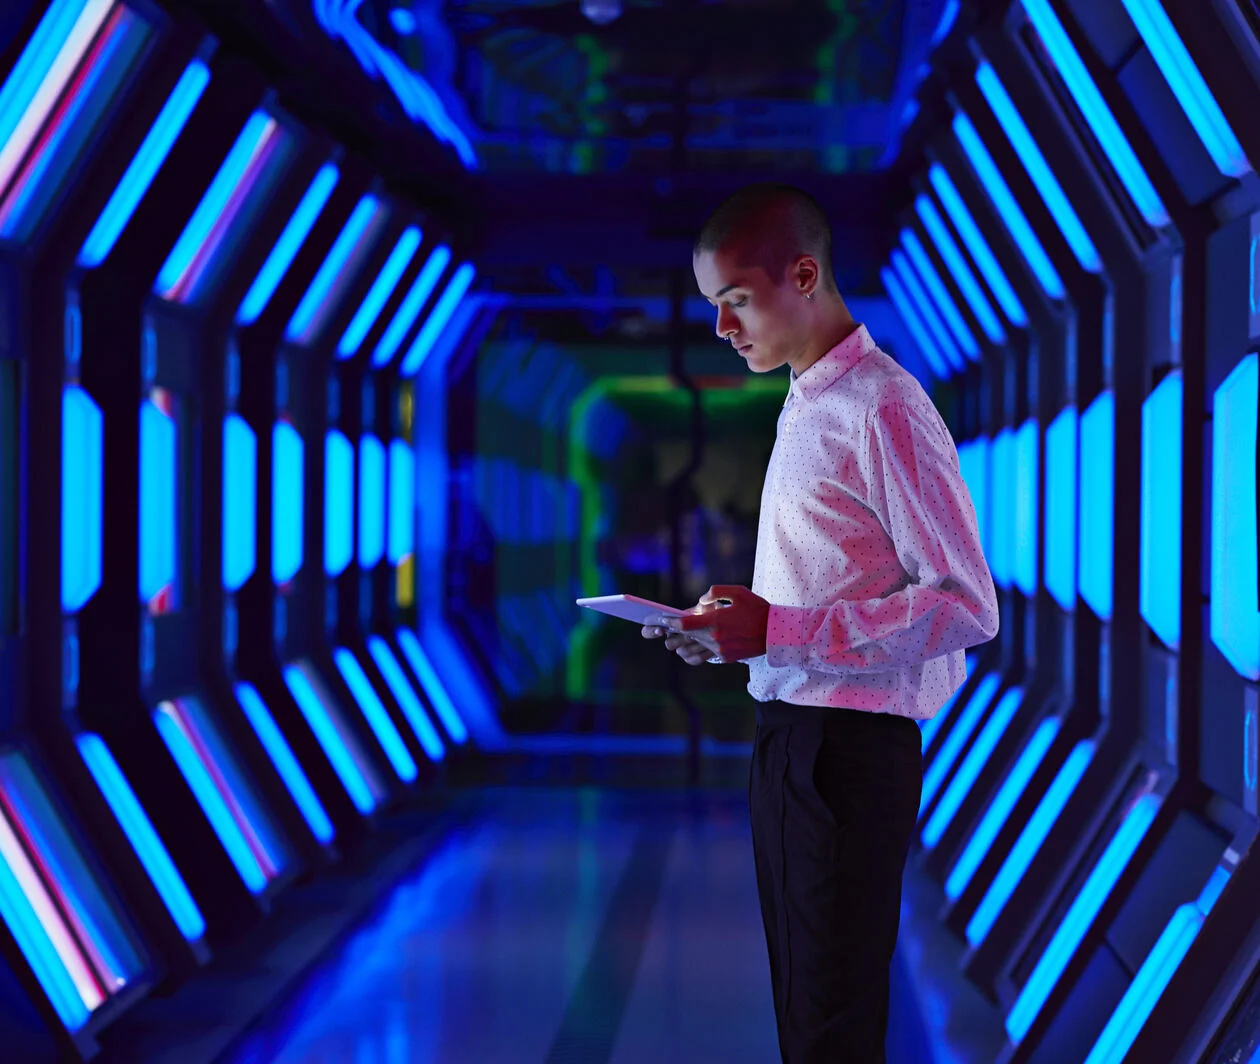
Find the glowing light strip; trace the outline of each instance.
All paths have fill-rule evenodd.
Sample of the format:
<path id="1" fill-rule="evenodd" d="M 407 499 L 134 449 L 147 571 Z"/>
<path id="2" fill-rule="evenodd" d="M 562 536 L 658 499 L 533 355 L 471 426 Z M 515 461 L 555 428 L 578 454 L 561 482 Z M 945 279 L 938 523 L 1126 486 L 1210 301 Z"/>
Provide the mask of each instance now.
<path id="1" fill-rule="evenodd" d="M 954 132 L 980 182 L 1041 287 L 1051 299 L 1062 300 L 1066 294 L 1063 283 L 1031 226 L 998 168 L 968 117 L 961 112 L 956 112 L 953 121 Z"/>
<path id="2" fill-rule="evenodd" d="M 880 274 L 885 290 L 914 339 L 920 353 L 936 377 L 943 380 L 948 378 L 952 372 L 949 366 L 944 362 L 927 334 L 924 326 L 897 276 L 890 267 L 884 267 Z"/>
<path id="3" fill-rule="evenodd" d="M 187 941 L 197 941 L 205 935 L 205 922 L 155 829 L 104 742 L 96 734 L 84 733 L 76 737 L 78 748 L 92 775 L 181 933 Z"/>
<path id="4" fill-rule="evenodd" d="M 327 434 L 325 444 L 325 573 L 330 578 L 338 576 L 348 567 L 353 557 L 354 471 L 354 450 L 348 438 L 338 430 L 332 429 Z"/>
<path id="5" fill-rule="evenodd" d="M 1131 198 L 1148 223 L 1157 228 L 1168 224 L 1169 216 L 1154 188 L 1048 0 L 1023 0 L 1023 6 L 1066 86 L 1069 94 L 1078 107 Z"/>
<path id="6" fill-rule="evenodd" d="M 380 439 L 370 434 L 364 434 L 359 442 L 358 485 L 358 561 L 361 568 L 367 570 L 376 566 L 384 556 L 386 544 L 386 450 Z"/>
<path id="7" fill-rule="evenodd" d="M 284 677 L 289 690 L 355 807 L 363 816 L 371 813 L 377 807 L 377 799 L 340 729 L 302 669 L 294 664 L 284 668 Z"/>
<path id="8" fill-rule="evenodd" d="M 405 377 L 411 377 L 417 374 L 470 287 L 475 277 L 476 269 L 469 263 L 464 263 L 455 272 L 446 289 L 435 306 L 403 361 L 400 373 Z"/>
<path id="9" fill-rule="evenodd" d="M 1014 533 L 1010 553 L 1011 571 L 1014 582 L 1023 594 L 1030 597 L 1036 594 L 1038 587 L 1038 512 L 1040 500 L 1039 459 L 1040 426 L 1035 418 L 1028 418 L 1015 434 L 1011 452 L 1014 469 Z"/>
<path id="10" fill-rule="evenodd" d="M 1109 390 L 1100 393 L 1080 417 L 1080 472 L 1078 585 L 1081 596 L 1100 619 L 1109 620 L 1112 614 L 1114 593 L 1115 423 L 1115 394 Z"/>
<path id="11" fill-rule="evenodd" d="M 340 340 L 337 349 L 337 358 L 344 359 L 351 357 L 358 351 L 383 310 L 385 304 L 392 295 L 421 243 L 422 235 L 417 227 L 409 226 L 401 235 L 390 255 Z"/>
<path id="12" fill-rule="evenodd" d="M 934 203 L 926 195 L 918 195 L 915 202 L 915 209 L 935 246 L 942 257 L 989 340 L 995 344 L 1000 345 L 1006 343 L 1006 334 L 996 313 L 988 302 L 980 285 L 950 233 Z"/>
<path id="13" fill-rule="evenodd" d="M 414 552 L 416 528 L 415 477 L 415 466 L 414 455 L 410 445 L 405 440 L 393 439 L 389 447 L 389 504 L 388 560 L 391 565 L 397 565 Z"/>
<path id="14" fill-rule="evenodd" d="M 327 203 L 339 180 L 339 172 L 334 164 L 326 163 L 319 170 L 246 295 L 236 315 L 236 323 L 241 326 L 253 324 L 265 309 Z"/>
<path id="15" fill-rule="evenodd" d="M 150 399 L 141 403 L 140 464 L 140 530 L 139 534 L 140 560 L 140 595 L 143 602 L 152 603 L 164 590 L 173 584 L 176 576 L 176 539 L 178 488 L 176 478 L 177 427 L 175 421 Z"/>
<path id="16" fill-rule="evenodd" d="M 61 598 L 63 610 L 72 613 L 82 609 L 101 585 L 103 568 L 103 414 L 87 392 L 76 386 L 67 386 L 63 391 L 62 453 Z"/>
<path id="17" fill-rule="evenodd" d="M 991 703 L 1001 685 L 1001 676 L 992 672 L 980 682 L 955 725 L 944 741 L 940 751 L 931 762 L 924 775 L 920 814 L 928 808 L 951 770 L 956 760 Z"/>
<path id="18" fill-rule="evenodd" d="M 432 252 L 379 342 L 373 354 L 373 366 L 379 368 L 385 366 L 392 360 L 407 334 L 411 329 L 450 261 L 452 252 L 443 244 Z"/>
<path id="19" fill-rule="evenodd" d="M 1067 406 L 1055 417 L 1046 433 L 1045 449 L 1046 453 L 1044 573 L 1046 586 L 1061 608 L 1067 611 L 1075 610 L 1077 589 L 1077 499 L 1078 485 L 1077 466 L 1078 422 L 1075 406 Z"/>
<path id="20" fill-rule="evenodd" d="M 302 567 L 304 556 L 304 442 L 291 421 L 279 420 L 273 428 L 272 553 L 273 580 L 278 586 L 291 582 Z"/>
<path id="21" fill-rule="evenodd" d="M 998 835 L 1006 824 L 1014 807 L 1025 792 L 1031 779 L 1044 760 L 1046 754 L 1060 730 L 1060 718 L 1052 717 L 1043 720 L 1004 781 L 947 877 L 945 888 L 946 897 L 956 901 L 967 888 L 979 867 L 990 851 Z"/>
<path id="22" fill-rule="evenodd" d="M 1180 623 L 1182 559 L 1183 400 L 1184 392 L 1182 371 L 1178 369 L 1168 374 L 1142 404 L 1142 466 L 1140 611 L 1147 623 L 1166 646 L 1178 650 L 1180 639 Z"/>
<path id="23" fill-rule="evenodd" d="M 405 782 L 412 782 L 417 778 L 418 769 L 401 735 L 395 726 L 386 709 L 355 656 L 346 647 L 337 647 L 333 653 L 334 661 L 398 777 Z"/>
<path id="24" fill-rule="evenodd" d="M 233 592 L 238 591 L 256 570 L 257 513 L 257 443 L 254 431 L 239 414 L 232 413 L 225 418 L 223 431 L 222 562 L 222 580 L 224 588 Z"/>
<path id="25" fill-rule="evenodd" d="M 425 712 L 424 708 L 389 646 L 379 635 L 368 636 L 368 649 L 426 754 L 433 761 L 441 761 L 445 755 L 445 749 L 440 737 Z"/>
<path id="26" fill-rule="evenodd" d="M 901 250 L 894 250 L 891 256 L 892 268 L 908 294 L 919 316 L 936 342 L 936 350 L 944 356 L 954 371 L 961 372 L 966 369 L 966 363 L 935 309 L 906 255 Z"/>
<path id="27" fill-rule="evenodd" d="M 911 229 L 903 229 L 901 233 L 901 244 L 915 266 L 951 334 L 964 354 L 973 361 L 979 359 L 979 348 L 975 338 L 962 316 L 917 235 Z"/>
<path id="28" fill-rule="evenodd" d="M 468 740 L 468 730 L 443 684 L 424 652 L 416 635 L 407 628 L 399 628 L 396 633 L 399 644 L 451 740 L 459 746 Z"/>
<path id="29" fill-rule="evenodd" d="M 174 89 L 86 240 L 78 258 L 78 266 L 89 269 L 98 266 L 107 258 L 165 161 L 209 83 L 210 75 L 208 66 L 195 59 L 187 68 Z"/>

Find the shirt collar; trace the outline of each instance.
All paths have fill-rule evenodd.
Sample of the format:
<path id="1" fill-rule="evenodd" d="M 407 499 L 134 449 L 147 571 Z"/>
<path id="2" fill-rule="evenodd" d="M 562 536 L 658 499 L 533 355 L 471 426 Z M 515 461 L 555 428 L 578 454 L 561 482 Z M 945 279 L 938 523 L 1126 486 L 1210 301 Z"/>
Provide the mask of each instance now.
<path id="1" fill-rule="evenodd" d="M 876 346 L 866 327 L 860 323 L 857 328 L 799 376 L 793 371 L 791 375 L 790 393 L 798 399 L 811 400 L 815 399 L 840 379 L 861 359 L 875 350 Z"/>

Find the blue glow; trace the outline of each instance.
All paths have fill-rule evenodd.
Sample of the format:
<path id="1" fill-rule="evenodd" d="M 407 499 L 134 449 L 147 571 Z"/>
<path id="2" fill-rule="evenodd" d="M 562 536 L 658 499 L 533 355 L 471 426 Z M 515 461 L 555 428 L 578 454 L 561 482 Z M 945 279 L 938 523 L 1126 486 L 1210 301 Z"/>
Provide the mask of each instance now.
<path id="1" fill-rule="evenodd" d="M 1038 589 L 1037 563 L 1038 509 L 1040 498 L 1039 467 L 1039 427 L 1035 418 L 1028 418 L 1017 432 L 1014 441 L 1015 528 L 1011 554 L 1012 572 L 1015 583 L 1026 596 L 1034 596 Z"/>
<path id="2" fill-rule="evenodd" d="M 886 291 L 911 334 L 922 356 L 935 376 L 940 379 L 947 379 L 951 372 L 950 368 L 942 359 L 928 335 L 916 309 L 912 305 L 908 296 L 897 277 L 890 268 L 886 267 L 881 270 L 881 278 Z"/>
<path id="3" fill-rule="evenodd" d="M 969 945 L 976 947 L 985 939 L 1056 822 L 1092 760 L 1095 750 L 1094 740 L 1084 740 L 1076 744 L 1029 820 L 967 925 L 966 936 Z"/>
<path id="4" fill-rule="evenodd" d="M 1062 281 L 1006 182 L 968 117 L 959 111 L 953 119 L 953 127 L 956 137 L 967 156 L 975 173 L 1042 289 L 1051 299 L 1063 299 L 1066 293 Z"/>
<path id="5" fill-rule="evenodd" d="M 238 414 L 232 413 L 225 418 L 223 436 L 223 543 L 222 576 L 224 588 L 233 592 L 240 589 L 256 568 L 257 512 L 257 443 L 254 431 Z"/>
<path id="6" fill-rule="evenodd" d="M 929 179 L 942 204 L 1009 322 L 1016 327 L 1027 327 L 1028 321 L 1026 313 L 991 249 L 942 164 L 933 163 L 929 169 Z"/>
<path id="7" fill-rule="evenodd" d="M 101 584 L 103 571 L 103 416 L 99 407 L 81 387 L 67 386 L 63 391 L 61 515 L 61 603 L 66 612 L 77 612 L 89 601 Z"/>
<path id="8" fill-rule="evenodd" d="M 417 778 L 418 769 L 394 723 L 355 656 L 346 647 L 337 647 L 333 653 L 333 658 L 341 674 L 399 778 L 405 782 L 412 782 Z"/>
<path id="9" fill-rule="evenodd" d="M 1180 641 L 1181 575 L 1182 459 L 1183 377 L 1179 368 L 1164 378 L 1143 404 L 1142 425 L 1141 569 L 1140 606 L 1143 618 L 1166 646 L 1177 650 Z"/>
<path id="10" fill-rule="evenodd" d="M 952 336 L 966 356 L 974 361 L 979 359 L 979 348 L 975 338 L 963 318 L 917 235 L 911 229 L 903 229 L 901 233 L 901 243 L 923 280 Z"/>
<path id="11" fill-rule="evenodd" d="M 238 682 L 234 689 L 237 700 L 250 724 L 316 839 L 323 844 L 331 842 L 334 836 L 334 828 L 304 772 L 257 690 L 248 683 Z"/>
<path id="12" fill-rule="evenodd" d="M 86 269 L 96 268 L 107 258 L 166 159 L 210 81 L 208 66 L 196 59 L 187 67 L 91 231 L 79 254 L 78 265 Z"/>
<path id="13" fill-rule="evenodd" d="M 1257 372 L 1260 356 L 1252 354 L 1245 357 L 1215 392 L 1213 407 L 1213 458 L 1212 471 L 1210 628 L 1212 640 L 1239 674 L 1252 681 L 1260 680 L 1260 605 L 1257 600 L 1257 513 L 1256 474 L 1257 424 Z"/>
<path id="14" fill-rule="evenodd" d="M 267 885 L 267 879 L 239 826 L 205 766 L 177 722 L 161 708 L 152 713 L 153 720 L 163 740 L 246 887 L 254 894 L 262 893 Z"/>
<path id="15" fill-rule="evenodd" d="M 1124 5 L 1152 56 L 1219 171 L 1224 175 L 1237 178 L 1249 173 L 1252 167 L 1228 122 L 1185 46 L 1158 0 L 1123 0 Z"/>
<path id="16" fill-rule="evenodd" d="M 268 135 L 274 119 L 259 110 L 250 117 L 191 218 L 160 270 L 154 290 L 164 295 L 174 292 L 209 238 L 243 179 L 260 146 Z"/>
<path id="17" fill-rule="evenodd" d="M 990 488 L 991 492 L 990 511 L 993 517 L 990 527 L 989 561 L 992 577 L 999 588 L 1006 589 L 1010 587 L 1013 575 L 1013 538 L 1016 531 L 1011 517 L 1015 508 L 1015 440 L 1013 431 L 1008 427 L 1003 427 L 993 441 L 990 451 Z"/>
<path id="18" fill-rule="evenodd" d="M 1061 722 L 1059 717 L 1048 717 L 1040 722 L 1033 736 L 1004 781 L 947 877 L 945 892 L 949 899 L 956 900 L 964 893 L 1008 820 L 1014 807 L 1025 792 L 1032 777 L 1043 762 L 1047 752 L 1060 731 Z"/>
<path id="19" fill-rule="evenodd" d="M 416 17 L 409 9 L 397 7 L 391 10 L 390 19 L 395 31 L 401 36 L 409 36 L 417 32 L 418 24 Z"/>
<path id="20" fill-rule="evenodd" d="M 1046 433 L 1045 538 L 1045 582 L 1047 588 L 1063 610 L 1072 611 L 1076 604 L 1077 576 L 1076 567 L 1077 531 L 1077 445 L 1078 421 L 1075 406 L 1067 406 L 1056 416 Z"/>
<path id="21" fill-rule="evenodd" d="M 355 807 L 363 816 L 373 812 L 377 805 L 377 800 L 368 781 L 360 770 L 321 698 L 301 668 L 295 664 L 284 668 L 284 679 L 289 690 Z"/>
<path id="22" fill-rule="evenodd" d="M 925 756 L 940 729 L 954 708 L 964 687 L 960 687 L 933 717 L 921 722 L 921 749 Z"/>
<path id="23" fill-rule="evenodd" d="M 304 555 L 304 442 L 292 423 L 282 420 L 275 423 L 273 431 L 272 535 L 272 565 L 274 582 L 280 586 L 292 581 L 302 566 Z"/>
<path id="24" fill-rule="evenodd" d="M 981 544 L 987 559 L 990 549 L 990 536 L 992 525 L 990 518 L 990 444 L 987 437 L 980 436 L 958 448 L 961 474 L 970 494 L 976 517 Z"/>
<path id="25" fill-rule="evenodd" d="M 237 312 L 236 323 L 241 326 L 253 323 L 263 312 L 291 265 L 339 181 L 339 174 L 336 166 L 328 162 L 321 167 L 260 271 Z"/>
<path id="26" fill-rule="evenodd" d="M 1092 130 L 1099 144 L 1133 201 L 1148 223 L 1157 228 L 1168 224 L 1169 217 L 1154 188 L 1048 0 L 1023 0 L 1023 6 L 1072 98 Z"/>
<path id="27" fill-rule="evenodd" d="M 996 694 L 1000 686 L 1002 676 L 992 672 L 981 680 L 952 729 L 946 737 L 937 755 L 928 766 L 924 776 L 920 808 L 920 815 L 929 807 Z"/>
<path id="28" fill-rule="evenodd" d="M 203 918 L 160 838 L 104 742 L 96 734 L 84 733 L 76 736 L 76 743 L 84 761 L 181 934 L 187 941 L 197 941 L 205 934 L 206 926 Z"/>
<path id="29" fill-rule="evenodd" d="M 915 202 L 916 211 L 938 251 L 989 340 L 996 345 L 1004 344 L 1007 338 L 997 314 L 992 307 L 935 205 L 926 195 L 918 195 Z"/>
<path id="30" fill-rule="evenodd" d="M 467 742 L 468 731 L 446 689 L 424 652 L 416 635 L 408 629 L 401 628 L 396 631 L 398 642 L 449 737 L 457 746 Z"/>
<path id="31" fill-rule="evenodd" d="M 1159 796 L 1147 793 L 1136 802 L 1121 824 L 1066 914 L 1007 1016 L 1006 1028 L 1011 1041 L 1016 1044 L 1022 1042 L 1082 941 L 1154 820 L 1160 805 Z"/>
<path id="32" fill-rule="evenodd" d="M 891 257 L 892 267 L 904 290 L 910 296 L 911 302 L 921 320 L 934 340 L 934 349 L 946 359 L 952 371 L 963 372 L 966 368 L 966 362 L 940 317 L 906 255 L 901 250 L 893 250 Z"/>
<path id="33" fill-rule="evenodd" d="M 445 756 L 445 749 L 440 736 L 429 719 L 420 700 L 416 694 L 389 646 L 379 635 L 368 636 L 368 650 L 428 757 L 434 762 L 441 761 Z"/>
<path id="34" fill-rule="evenodd" d="M 395 246 L 343 335 L 337 347 L 338 358 L 345 359 L 356 354 L 380 316 L 386 303 L 392 295 L 421 243 L 422 235 L 418 227 L 410 226 L 400 236 Z"/>
<path id="35" fill-rule="evenodd" d="M 1139 1033 L 1193 944 L 1231 875 L 1225 868 L 1217 866 L 1197 901 L 1179 906 L 1145 960 L 1086 1060 L 1086 1064 L 1121 1064 Z"/>
<path id="36" fill-rule="evenodd" d="M 286 329 L 285 338 L 292 342 L 309 343 L 330 307 L 328 301 L 334 285 L 339 282 L 343 285 L 353 276 L 355 263 L 350 261 L 371 227 L 381 216 L 381 205 L 375 196 L 367 195 L 361 198 L 303 297 Z"/>
<path id="37" fill-rule="evenodd" d="M 1011 99 L 991 66 L 987 62 L 979 65 L 976 72 L 976 81 L 1064 237 L 1082 267 L 1092 273 L 1102 272 L 1101 261 L 1079 218 Z"/>
<path id="38" fill-rule="evenodd" d="M 380 562 L 385 553 L 386 503 L 386 455 L 384 445 L 377 437 L 366 433 L 359 441 L 358 560 L 362 569 L 370 569 Z"/>
<path id="39" fill-rule="evenodd" d="M 1115 435 L 1115 395 L 1109 390 L 1099 394 L 1080 418 L 1080 525 L 1079 590 L 1082 597 L 1099 618 L 1110 621 L 1113 606 Z"/>
<path id="40" fill-rule="evenodd" d="M 470 263 L 464 263 L 457 270 L 404 358 L 401 368 L 401 376 L 411 377 L 417 374 L 474 280 L 476 271 Z"/>
<path id="41" fill-rule="evenodd" d="M 451 259 L 451 251 L 443 244 L 432 252 L 378 343 L 373 355 L 373 366 L 379 368 L 385 366 L 393 359 L 398 349 L 411 329 Z"/>
<path id="42" fill-rule="evenodd" d="M 338 577 L 349 565 L 353 556 L 354 474 L 354 450 L 346 436 L 334 428 L 327 433 L 325 451 L 325 511 L 324 515 L 325 553 L 324 563 L 326 576 Z"/>
<path id="43" fill-rule="evenodd" d="M 937 45 L 947 36 L 955 24 L 961 7 L 960 0 L 945 0 L 941 17 L 932 38 L 932 44 Z"/>
<path id="44" fill-rule="evenodd" d="M 999 702 L 964 759 L 929 819 L 922 834 L 923 843 L 928 849 L 937 845 L 991 757 L 995 748 L 1005 734 L 1015 714 L 1023 704 L 1024 691 L 1021 687 L 1009 689 Z"/>
<path id="45" fill-rule="evenodd" d="M 140 508 L 139 553 L 140 595 L 143 602 L 150 602 L 162 591 L 175 583 L 176 572 L 177 482 L 176 476 L 177 430 L 175 422 L 152 402 L 147 400 L 141 404 L 140 461 Z"/>
<path id="46" fill-rule="evenodd" d="M 415 464 L 413 450 L 404 440 L 396 439 L 390 442 L 389 457 L 389 516 L 388 559 L 391 565 L 397 565 L 406 557 L 414 552 L 416 528 L 415 495 Z"/>

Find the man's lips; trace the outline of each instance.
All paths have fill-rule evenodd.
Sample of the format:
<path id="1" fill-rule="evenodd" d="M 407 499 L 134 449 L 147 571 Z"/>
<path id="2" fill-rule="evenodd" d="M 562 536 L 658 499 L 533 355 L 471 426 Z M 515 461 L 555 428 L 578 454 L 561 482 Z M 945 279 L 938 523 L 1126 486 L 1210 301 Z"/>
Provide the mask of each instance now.
<path id="1" fill-rule="evenodd" d="M 735 349 L 739 355 L 744 355 L 751 349 L 753 345 L 749 343 L 750 344 L 737 345 Z"/>

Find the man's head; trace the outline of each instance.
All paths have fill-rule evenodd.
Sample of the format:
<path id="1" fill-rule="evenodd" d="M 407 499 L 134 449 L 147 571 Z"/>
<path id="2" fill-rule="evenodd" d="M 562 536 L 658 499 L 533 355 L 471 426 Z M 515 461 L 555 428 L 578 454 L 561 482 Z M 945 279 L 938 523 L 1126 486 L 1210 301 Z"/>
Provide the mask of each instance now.
<path id="1" fill-rule="evenodd" d="M 799 363 L 811 361 L 828 348 L 818 351 L 819 337 L 831 334 L 840 320 L 852 322 L 835 285 L 831 264 L 832 240 L 829 222 L 818 204 L 805 193 L 788 185 L 758 184 L 741 189 L 722 204 L 704 226 L 693 249 L 693 268 L 701 293 L 718 308 L 716 331 L 720 338 L 728 339 L 755 372 L 767 372 L 789 362 L 800 371 Z"/>

